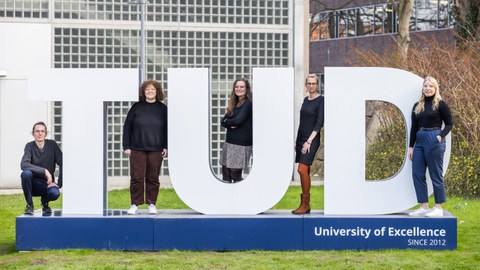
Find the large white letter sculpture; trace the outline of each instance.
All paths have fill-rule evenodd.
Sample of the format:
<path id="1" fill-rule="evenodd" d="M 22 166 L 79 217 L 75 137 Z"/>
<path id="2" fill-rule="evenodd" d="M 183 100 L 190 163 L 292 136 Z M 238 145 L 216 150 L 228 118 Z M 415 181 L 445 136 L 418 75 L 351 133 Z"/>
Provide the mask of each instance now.
<path id="1" fill-rule="evenodd" d="M 387 181 L 365 181 L 365 100 L 381 100 L 389 102 L 397 106 L 406 120 L 407 126 L 406 135 L 408 139 L 411 125 L 411 110 L 415 101 L 417 101 L 421 93 L 423 79 L 411 73 L 401 70 L 385 68 L 326 68 L 325 77 L 326 81 L 325 94 L 325 214 L 383 214 L 399 212 L 410 208 L 417 203 L 411 175 L 411 162 L 405 158 L 404 165 L 399 172 Z M 450 156 L 451 137 L 447 136 L 447 148 L 444 161 L 444 173 L 448 165 Z M 431 183 L 428 190 L 431 195 Z"/>
<path id="2" fill-rule="evenodd" d="M 268 69 L 253 69 L 254 98 L 253 111 L 253 140 L 254 158 L 253 167 L 247 179 L 237 184 L 226 184 L 218 181 L 211 171 L 209 151 L 210 109 L 209 79 L 208 69 L 169 69 L 169 165 L 171 181 L 181 199 L 193 209 L 206 214 L 257 214 L 269 209 L 282 198 L 290 183 L 292 170 L 294 133 L 293 72 L 292 68 L 272 68 Z M 398 173 L 387 181 L 365 181 L 365 100 L 382 100 L 395 104 L 405 117 L 407 125 L 406 136 L 411 125 L 410 114 L 413 104 L 419 97 L 423 79 L 415 75 L 401 70 L 382 68 L 326 68 L 325 137 L 325 214 L 386 214 L 405 210 L 415 205 L 416 201 L 411 175 L 411 162 L 407 161 Z M 31 100 L 63 101 L 63 121 L 64 183 L 63 214 L 103 214 L 103 185 L 102 181 L 103 145 L 102 105 L 104 101 L 137 100 L 136 70 L 92 69 L 53 69 L 34 73 L 29 78 L 29 96 Z M 448 167 L 450 153 L 450 136 L 447 136 L 447 149 L 443 166 Z"/>
<path id="3" fill-rule="evenodd" d="M 172 184 L 180 198 L 190 207 L 199 212 L 207 214 L 258 214 L 272 207 L 283 197 L 291 181 L 293 158 L 293 121 L 294 117 L 293 82 L 293 69 L 289 68 L 253 69 L 253 164 L 251 172 L 244 181 L 234 184 L 226 184 L 218 181 L 212 173 L 210 163 L 210 145 L 209 132 L 210 128 L 209 105 L 210 101 L 209 86 L 209 74 L 207 69 L 168 69 L 169 87 L 168 91 L 169 115 L 169 170 Z"/>
<path id="4" fill-rule="evenodd" d="M 103 101 L 129 101 L 138 100 L 138 90 L 137 71 L 133 69 L 51 69 L 37 71 L 31 74 L 28 80 L 29 96 L 30 100 L 51 101 L 62 101 L 62 139 L 63 161 L 63 214 L 87 214 L 102 215 L 104 198 L 103 191 L 103 161 L 104 157 L 103 150 Z"/>

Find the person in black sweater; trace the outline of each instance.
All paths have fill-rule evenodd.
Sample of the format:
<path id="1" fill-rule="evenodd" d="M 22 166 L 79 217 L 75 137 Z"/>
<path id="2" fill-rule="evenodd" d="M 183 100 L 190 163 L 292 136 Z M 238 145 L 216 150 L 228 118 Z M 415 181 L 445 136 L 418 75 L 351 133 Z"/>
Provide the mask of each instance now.
<path id="1" fill-rule="evenodd" d="M 45 122 L 36 122 L 32 129 L 32 134 L 35 140 L 26 144 L 20 166 L 22 171 L 21 178 L 22 188 L 27 205 L 24 214 L 27 215 L 33 215 L 34 207 L 32 196 L 41 196 L 42 212 L 43 216 L 50 216 L 52 212 L 48 202 L 57 200 L 60 195 L 59 187 L 60 189 L 63 183 L 62 176 L 62 152 L 56 142 L 52 140 L 46 139 L 47 129 Z M 58 181 L 58 185 L 55 181 L 54 172 L 57 164 L 60 171 Z"/>
<path id="2" fill-rule="evenodd" d="M 416 210 L 408 214 L 414 216 L 440 217 L 443 216 L 442 203 L 446 202 L 446 197 L 443 174 L 443 159 L 446 146 L 445 136 L 451 131 L 453 125 L 452 116 L 450 109 L 446 102 L 442 100 L 439 90 L 439 85 L 436 79 L 432 77 L 426 77 L 424 81 L 422 94 L 419 101 L 413 106 L 412 115 L 412 125 L 410 133 L 410 138 L 408 154 L 409 159 L 412 160 L 412 175 L 418 203 L 422 205 Z M 428 202 L 428 193 L 426 181 L 426 171 L 427 167 L 433 184 L 434 191 L 435 205 L 432 209 L 429 209 Z M 442 131 L 442 122 L 444 126 Z"/>
<path id="3" fill-rule="evenodd" d="M 130 184 L 131 206 L 127 213 L 133 215 L 138 213 L 138 205 L 144 204 L 145 202 L 149 205 L 148 210 L 149 214 L 157 214 L 156 203 L 160 186 L 159 179 L 161 165 L 163 158 L 167 157 L 167 106 L 161 102 L 164 98 L 164 94 L 161 86 L 159 82 L 153 80 L 149 80 L 142 83 L 140 87 L 140 101 L 134 104 L 129 111 L 126 118 L 123 129 L 123 143 L 124 153 L 130 157 L 130 173 L 131 177 Z"/>
<path id="4" fill-rule="evenodd" d="M 242 173 L 243 168 L 247 168 L 252 152 L 252 96 L 251 87 L 249 81 L 244 78 L 239 78 L 233 84 L 233 88 L 231 92 L 226 114 L 221 121 L 221 125 L 227 129 L 226 136 L 226 140 L 223 145 L 220 157 L 220 163 L 222 166 L 222 181 L 228 183 L 235 183 L 243 180 Z"/>
<path id="5" fill-rule="evenodd" d="M 310 171 L 310 167 L 313 162 L 317 151 L 320 145 L 320 137 L 319 133 L 324 123 L 324 98 L 318 92 L 319 79 L 314 73 L 307 76 L 305 83 L 306 88 L 309 95 L 304 98 L 300 113 L 300 122 L 298 130 L 295 149 L 296 151 L 296 157 L 295 162 L 298 163 L 298 171 L 300 178 L 302 191 L 301 198 L 301 203 L 299 207 L 291 212 L 294 214 L 303 214 L 310 213 L 310 190 L 311 184 Z"/>

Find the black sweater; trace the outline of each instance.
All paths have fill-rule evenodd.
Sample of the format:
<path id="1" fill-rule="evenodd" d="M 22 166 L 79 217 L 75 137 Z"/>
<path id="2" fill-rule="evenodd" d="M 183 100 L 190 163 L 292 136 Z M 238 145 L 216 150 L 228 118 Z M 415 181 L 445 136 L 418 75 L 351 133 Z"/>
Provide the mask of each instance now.
<path id="1" fill-rule="evenodd" d="M 245 146 L 252 146 L 252 104 L 250 100 L 245 100 L 243 104 L 239 107 L 235 107 L 231 116 L 228 116 L 228 113 L 222 118 L 221 123 L 222 126 L 227 129 L 226 138 L 226 142 L 228 143 Z"/>
<path id="2" fill-rule="evenodd" d="M 433 97 L 431 97 L 426 97 L 425 102 L 424 111 L 420 112 L 419 115 L 415 114 L 415 109 L 418 104 L 418 101 L 413 107 L 411 117 L 412 121 L 412 125 L 410 133 L 410 141 L 409 146 L 413 147 L 416 141 L 416 132 L 421 128 L 437 128 L 441 129 L 442 125 L 442 121 L 445 125 L 444 128 L 439 135 L 443 138 L 451 131 L 453 124 L 452 116 L 451 111 L 448 105 L 442 100 L 440 100 L 438 107 L 435 111 L 432 107 Z"/>
<path id="3" fill-rule="evenodd" d="M 55 178 L 54 174 L 57 163 L 59 166 L 59 171 L 60 171 L 57 185 L 61 188 L 63 184 L 62 178 L 63 172 L 62 168 L 63 166 L 62 158 L 63 158 L 62 152 L 56 142 L 52 140 L 46 139 L 43 149 L 40 149 L 34 141 L 29 142 L 25 145 L 24 154 L 22 158 L 20 166 L 22 170 L 31 170 L 35 178 L 46 179 L 45 173 L 45 169 L 47 169 L 53 178 L 53 182 L 55 182 Z"/>
<path id="4" fill-rule="evenodd" d="M 124 124 L 123 143 L 124 149 L 128 149 L 140 151 L 162 151 L 163 149 L 167 149 L 167 130 L 168 126 L 167 121 L 167 106 L 160 102 L 149 103 L 145 101 L 141 101 L 134 104 L 128 113 Z"/>

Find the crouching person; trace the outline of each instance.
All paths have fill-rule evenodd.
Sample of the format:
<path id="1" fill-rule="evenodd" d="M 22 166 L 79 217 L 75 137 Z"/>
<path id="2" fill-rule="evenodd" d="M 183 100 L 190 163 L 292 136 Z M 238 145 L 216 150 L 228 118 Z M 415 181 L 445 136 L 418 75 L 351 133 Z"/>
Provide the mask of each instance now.
<path id="1" fill-rule="evenodd" d="M 62 152 L 56 142 L 52 140 L 46 139 L 47 128 L 44 122 L 38 122 L 33 125 L 32 133 L 34 140 L 26 144 L 21 162 L 21 182 L 23 191 L 27 204 L 24 215 L 33 215 L 34 211 L 33 196 L 40 196 L 42 205 L 42 214 L 45 216 L 51 216 L 52 210 L 49 206 L 49 202 L 57 200 L 61 194 L 59 190 L 62 186 Z M 57 163 L 60 171 L 59 175 L 58 183 L 55 182 L 54 175 Z"/>

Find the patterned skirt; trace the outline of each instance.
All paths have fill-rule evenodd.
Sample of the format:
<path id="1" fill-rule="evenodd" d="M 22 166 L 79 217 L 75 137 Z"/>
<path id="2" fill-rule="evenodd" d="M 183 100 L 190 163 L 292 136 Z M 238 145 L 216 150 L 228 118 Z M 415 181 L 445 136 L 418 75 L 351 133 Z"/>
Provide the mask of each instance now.
<path id="1" fill-rule="evenodd" d="M 252 154 L 252 146 L 244 146 L 232 144 L 224 142 L 220 156 L 219 164 L 228 168 L 237 169 L 247 168 L 249 164 L 250 158 Z"/>

